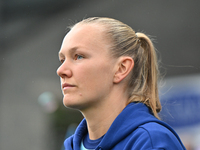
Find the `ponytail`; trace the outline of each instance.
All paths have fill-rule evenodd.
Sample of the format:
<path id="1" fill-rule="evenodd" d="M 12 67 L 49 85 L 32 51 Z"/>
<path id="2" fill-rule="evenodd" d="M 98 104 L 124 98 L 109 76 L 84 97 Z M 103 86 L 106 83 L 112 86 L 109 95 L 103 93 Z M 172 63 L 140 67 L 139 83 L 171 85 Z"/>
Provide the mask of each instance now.
<path id="1" fill-rule="evenodd" d="M 157 114 L 161 109 L 161 105 L 159 100 L 158 91 L 158 87 L 157 82 L 159 74 L 156 52 L 153 44 L 149 37 L 142 33 L 136 33 L 137 39 L 137 43 L 138 47 L 137 54 L 134 58 L 135 63 L 136 63 L 133 69 L 133 74 L 131 78 L 136 79 L 133 86 L 137 85 L 133 92 L 132 90 L 131 96 L 129 100 L 132 101 L 137 101 L 142 102 L 148 106 L 152 111 L 155 117 L 159 118 L 158 114 Z"/>

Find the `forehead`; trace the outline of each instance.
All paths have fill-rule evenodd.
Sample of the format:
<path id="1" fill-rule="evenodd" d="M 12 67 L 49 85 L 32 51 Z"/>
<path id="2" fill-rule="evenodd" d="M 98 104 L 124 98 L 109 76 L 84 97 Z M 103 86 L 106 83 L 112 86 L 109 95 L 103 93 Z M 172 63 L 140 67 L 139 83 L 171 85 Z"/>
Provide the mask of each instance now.
<path id="1" fill-rule="evenodd" d="M 74 26 L 66 36 L 65 35 L 64 41 L 67 40 L 69 40 L 71 42 L 72 40 L 77 41 L 79 42 L 77 43 L 86 42 L 90 41 L 91 44 L 94 40 L 95 42 L 102 41 L 103 43 L 104 36 L 105 36 L 103 31 L 104 31 L 102 26 L 94 24 L 78 24 Z"/>
<path id="2" fill-rule="evenodd" d="M 69 48 L 82 46 L 87 47 L 104 47 L 109 45 L 109 43 L 105 36 L 104 31 L 104 27 L 100 25 L 94 24 L 77 24 L 70 30 L 64 38 L 61 48 L 61 51 L 63 48 L 67 49 Z"/>

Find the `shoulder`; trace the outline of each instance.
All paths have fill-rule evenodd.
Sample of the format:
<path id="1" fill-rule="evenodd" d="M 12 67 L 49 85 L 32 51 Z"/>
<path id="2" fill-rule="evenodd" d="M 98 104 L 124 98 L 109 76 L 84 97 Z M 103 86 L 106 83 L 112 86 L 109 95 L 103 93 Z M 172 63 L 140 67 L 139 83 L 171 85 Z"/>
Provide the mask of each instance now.
<path id="1" fill-rule="evenodd" d="M 139 127 L 136 131 L 136 132 L 139 136 L 138 141 L 138 143 L 144 143 L 153 149 L 175 149 L 180 150 L 184 149 L 181 142 L 177 136 L 174 130 L 158 123 L 154 122 L 150 122 L 140 126 Z"/>

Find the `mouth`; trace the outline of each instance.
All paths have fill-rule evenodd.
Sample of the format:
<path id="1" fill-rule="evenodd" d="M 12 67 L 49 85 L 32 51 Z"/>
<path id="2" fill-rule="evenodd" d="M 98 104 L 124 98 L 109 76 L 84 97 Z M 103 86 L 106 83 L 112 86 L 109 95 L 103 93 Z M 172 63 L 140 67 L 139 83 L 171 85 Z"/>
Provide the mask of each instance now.
<path id="1" fill-rule="evenodd" d="M 62 85 L 62 89 L 64 90 L 70 88 L 75 87 L 75 85 L 67 84 L 69 83 L 65 83 L 63 84 Z"/>

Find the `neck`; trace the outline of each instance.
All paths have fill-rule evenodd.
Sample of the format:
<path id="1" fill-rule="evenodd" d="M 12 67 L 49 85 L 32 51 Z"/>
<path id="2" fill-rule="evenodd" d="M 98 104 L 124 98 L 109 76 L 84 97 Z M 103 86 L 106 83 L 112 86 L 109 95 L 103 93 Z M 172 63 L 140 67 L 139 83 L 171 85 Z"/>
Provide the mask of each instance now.
<path id="1" fill-rule="evenodd" d="M 104 135 L 108 130 L 115 119 L 127 105 L 127 100 L 124 96 L 117 94 L 115 94 L 113 97 L 105 100 L 101 103 L 99 103 L 94 107 L 88 110 L 85 110 L 81 111 L 87 122 L 87 126 L 89 134 L 90 139 L 93 140 L 97 139 Z M 117 95 L 117 98 L 116 96 Z"/>

